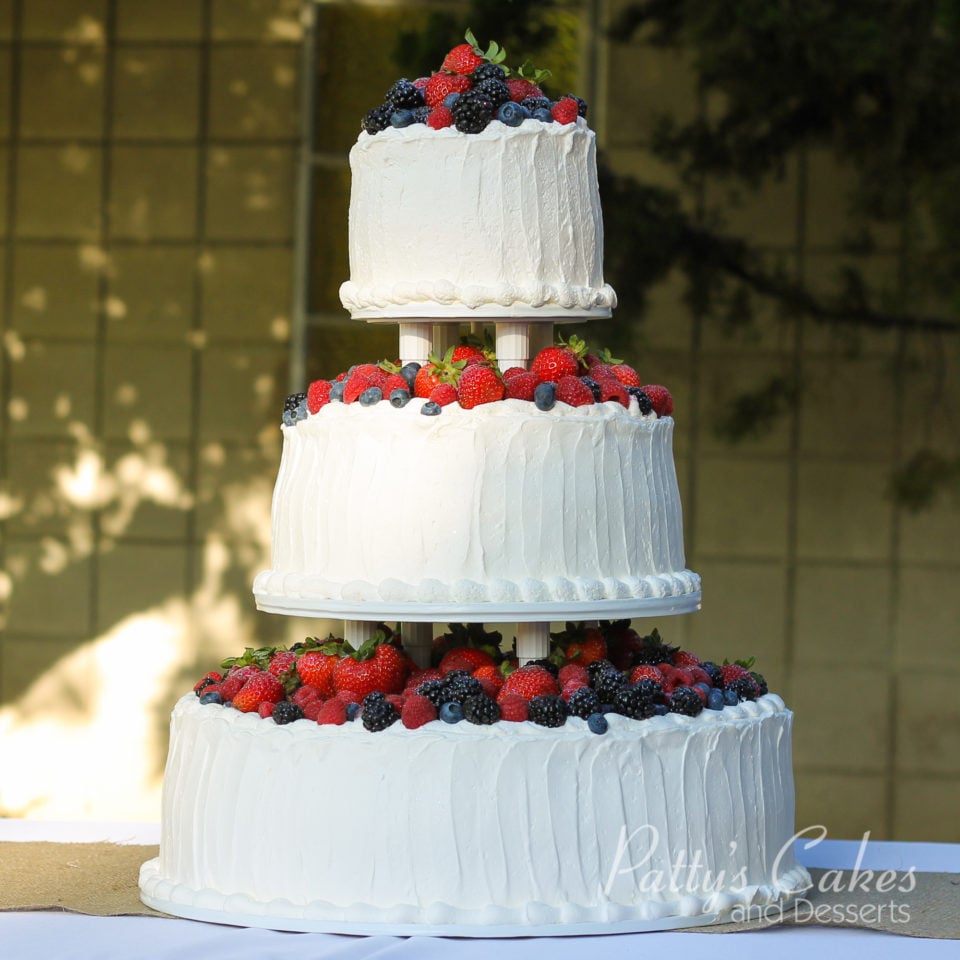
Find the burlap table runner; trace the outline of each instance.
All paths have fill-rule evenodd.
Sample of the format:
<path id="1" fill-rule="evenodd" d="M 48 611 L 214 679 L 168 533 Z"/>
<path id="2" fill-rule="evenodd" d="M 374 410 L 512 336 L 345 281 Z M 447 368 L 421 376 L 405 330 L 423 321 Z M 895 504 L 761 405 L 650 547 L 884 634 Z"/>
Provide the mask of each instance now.
<path id="1" fill-rule="evenodd" d="M 138 877 L 141 863 L 157 855 L 157 847 L 98 843 L 0 842 L 0 911 L 25 910 L 57 910 L 97 916 L 166 916 L 143 905 L 139 900 Z M 960 940 L 960 873 L 916 873 L 912 890 L 889 889 L 885 893 L 877 889 L 876 875 L 868 882 L 849 871 L 810 870 L 815 887 L 787 910 L 768 909 L 763 917 L 757 916 L 738 922 L 694 929 L 690 932 L 713 933 L 749 931 L 783 923 L 862 927 L 916 937 Z M 897 878 L 902 887 L 905 873 Z"/>

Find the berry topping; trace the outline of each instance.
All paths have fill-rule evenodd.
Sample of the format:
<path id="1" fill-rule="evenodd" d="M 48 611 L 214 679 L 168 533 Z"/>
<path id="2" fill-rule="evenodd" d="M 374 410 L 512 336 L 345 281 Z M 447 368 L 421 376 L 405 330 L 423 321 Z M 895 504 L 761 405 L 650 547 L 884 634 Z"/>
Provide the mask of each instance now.
<path id="1" fill-rule="evenodd" d="M 398 720 L 399 716 L 393 704 L 383 698 L 369 695 L 363 700 L 361 719 L 365 729 L 372 732 L 379 732 L 390 726 Z"/>
<path id="2" fill-rule="evenodd" d="M 458 400 L 458 392 L 456 387 L 449 383 L 439 383 L 431 390 L 428 400 L 442 407 L 450 404 Z"/>
<path id="3" fill-rule="evenodd" d="M 463 716 L 468 722 L 480 725 L 489 725 L 498 721 L 501 715 L 500 708 L 494 700 L 484 694 L 467 697 L 463 705 Z"/>
<path id="4" fill-rule="evenodd" d="M 428 698 L 414 694 L 405 698 L 400 715 L 403 725 L 409 729 L 416 729 L 433 720 L 437 719 L 437 709 Z"/>
<path id="5" fill-rule="evenodd" d="M 605 716 L 601 713 L 597 712 L 590 715 L 587 719 L 588 727 L 591 732 L 597 734 L 603 734 L 607 732 L 608 728 L 608 722 Z"/>
<path id="6" fill-rule="evenodd" d="M 424 90 L 424 100 L 429 107 L 434 108 L 441 106 L 450 94 L 460 94 L 470 89 L 471 81 L 467 76 L 442 72 L 438 72 L 427 81 Z"/>
<path id="7" fill-rule="evenodd" d="M 670 711 L 695 718 L 703 709 L 703 702 L 699 694 L 688 686 L 682 686 L 675 689 L 670 696 L 668 705 Z"/>
<path id="8" fill-rule="evenodd" d="M 277 703 L 272 710 L 272 717 L 275 723 L 279 725 L 289 724 L 304 717 L 304 713 L 301 707 L 295 703 L 285 700 Z"/>
<path id="9" fill-rule="evenodd" d="M 311 383 L 307 392 L 307 409 L 310 414 L 316 414 L 325 405 L 330 401 L 330 396 L 332 384 L 328 381 L 324 380 L 316 380 Z"/>
<path id="10" fill-rule="evenodd" d="M 454 122 L 452 111 L 445 105 L 441 105 L 432 109 L 426 120 L 426 124 L 433 129 L 437 130 L 452 126 Z"/>
<path id="11" fill-rule="evenodd" d="M 562 376 L 557 383 L 556 392 L 556 400 L 563 402 L 575 407 L 593 404 L 595 402 L 594 395 L 590 388 L 575 376 Z"/>
<path id="12" fill-rule="evenodd" d="M 405 109 L 410 111 L 425 104 L 424 93 L 405 77 L 394 83 L 385 96 L 385 103 L 391 104 L 396 111 Z"/>
<path id="13" fill-rule="evenodd" d="M 551 108 L 551 113 L 555 121 L 562 124 L 574 123 L 578 119 L 579 113 L 579 108 L 577 103 L 572 97 L 563 97 Z"/>
<path id="14" fill-rule="evenodd" d="M 502 400 L 505 393 L 505 386 L 497 371 L 485 364 L 476 363 L 467 367 L 460 376 L 457 391 L 459 402 L 464 409 L 471 409 L 479 405 Z"/>
<path id="15" fill-rule="evenodd" d="M 552 673 L 542 666 L 529 664 L 519 668 L 508 676 L 498 696 L 498 702 L 503 700 L 509 694 L 514 693 L 518 694 L 528 702 L 535 697 L 543 695 L 559 695 L 560 690 L 556 679 Z"/>
<path id="16" fill-rule="evenodd" d="M 529 703 L 529 719 L 535 723 L 547 727 L 558 727 L 563 726 L 569 713 L 567 705 L 560 696 L 548 695 L 541 695 L 531 699 Z"/>
<path id="17" fill-rule="evenodd" d="M 458 723 L 464 719 L 464 713 L 463 706 L 458 702 L 445 702 L 439 709 L 439 719 L 447 723 L 452 724 Z"/>
<path id="18" fill-rule="evenodd" d="M 556 402 L 556 384 L 549 381 L 544 383 L 539 383 L 535 389 L 533 399 L 537 408 L 543 411 L 547 411 L 553 408 Z"/>
<path id="19" fill-rule="evenodd" d="M 659 385 L 644 385 L 642 389 L 649 399 L 658 417 L 662 417 L 671 415 L 674 409 L 672 396 L 666 387 Z"/>

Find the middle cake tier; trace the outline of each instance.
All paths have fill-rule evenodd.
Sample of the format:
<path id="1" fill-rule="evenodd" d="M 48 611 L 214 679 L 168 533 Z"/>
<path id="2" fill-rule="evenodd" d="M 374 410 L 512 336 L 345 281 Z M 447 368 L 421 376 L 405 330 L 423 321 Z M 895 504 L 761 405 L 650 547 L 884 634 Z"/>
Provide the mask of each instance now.
<path id="1" fill-rule="evenodd" d="M 453 403 L 435 418 L 421 415 L 422 400 L 416 398 L 400 410 L 383 401 L 372 407 L 334 402 L 283 430 L 283 453 L 272 506 L 272 568 L 258 575 L 253 589 L 261 606 L 292 599 L 387 603 L 402 604 L 548 604 L 698 596 L 701 578 L 685 568 L 681 507 L 672 449 L 673 420 L 611 403 L 572 407 L 562 403 L 545 412 L 524 401 L 510 400 L 466 410 Z"/>

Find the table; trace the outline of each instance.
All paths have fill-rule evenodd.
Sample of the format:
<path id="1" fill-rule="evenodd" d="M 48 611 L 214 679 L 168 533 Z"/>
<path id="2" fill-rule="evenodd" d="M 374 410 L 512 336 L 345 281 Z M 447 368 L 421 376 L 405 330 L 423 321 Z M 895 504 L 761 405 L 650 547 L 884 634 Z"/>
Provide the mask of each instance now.
<path id="1" fill-rule="evenodd" d="M 358 937 L 339 935 L 278 933 L 273 931 L 228 927 L 183 920 L 142 917 L 101 918 L 50 912 L 0 913 L 0 960 L 24 960 L 47 956 L 59 960 L 129 960 L 135 958 L 182 960 L 186 956 L 238 960 L 309 959 L 358 960 L 375 957 L 393 960 L 487 960 L 495 949 L 498 960 L 609 960 L 650 956 L 702 956 L 714 960 L 740 960 L 754 956 L 781 960 L 840 955 L 862 949 L 873 960 L 903 960 L 910 957 L 960 959 L 960 941 L 920 939 L 867 930 L 796 926 L 721 935 L 670 932 L 583 938 L 523 939 L 496 941 L 432 938 Z M 0 820 L 0 841 L 158 843 L 159 825 L 135 823 L 59 823 Z M 864 869 L 960 872 L 960 844 L 889 843 L 869 841 L 859 865 Z M 826 840 L 809 850 L 798 844 L 798 858 L 808 867 L 853 868 L 862 847 L 859 841 Z"/>

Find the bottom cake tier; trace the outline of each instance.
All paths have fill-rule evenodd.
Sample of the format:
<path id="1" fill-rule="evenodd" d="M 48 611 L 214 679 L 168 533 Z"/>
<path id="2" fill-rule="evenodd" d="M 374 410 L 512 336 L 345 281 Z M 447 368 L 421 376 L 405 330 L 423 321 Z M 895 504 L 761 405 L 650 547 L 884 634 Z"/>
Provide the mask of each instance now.
<path id="1" fill-rule="evenodd" d="M 801 893 L 810 878 L 793 856 L 794 794 L 791 760 L 792 714 L 775 694 L 690 718 L 674 714 L 638 721 L 611 714 L 608 733 L 598 737 L 577 717 L 552 730 L 529 722 L 449 725 L 438 720 L 412 731 L 399 724 L 373 734 L 357 722 L 329 728 L 304 719 L 282 727 L 216 704 L 203 705 L 190 693 L 175 706 L 164 786 L 160 855 L 142 866 L 140 885 L 144 903 L 175 915 L 280 929 L 499 936 L 661 929 L 724 920 L 736 907 L 771 903 Z"/>

